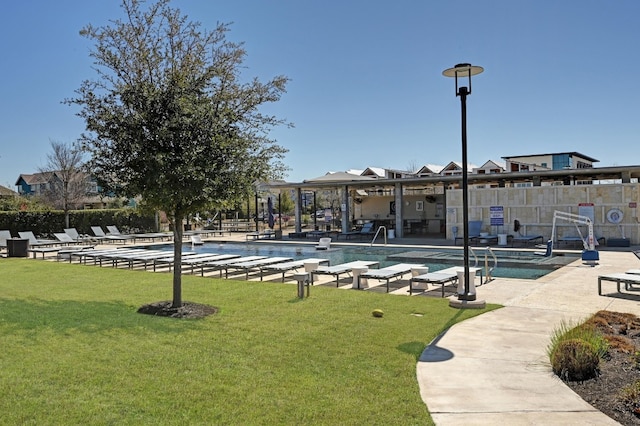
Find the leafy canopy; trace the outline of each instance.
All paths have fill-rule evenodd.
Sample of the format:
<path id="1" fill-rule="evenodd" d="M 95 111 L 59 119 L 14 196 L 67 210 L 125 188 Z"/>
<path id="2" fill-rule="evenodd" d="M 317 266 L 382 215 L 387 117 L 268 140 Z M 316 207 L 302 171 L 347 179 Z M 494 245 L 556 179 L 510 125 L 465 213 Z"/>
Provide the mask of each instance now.
<path id="1" fill-rule="evenodd" d="M 126 18 L 102 27 L 86 26 L 80 33 L 95 42 L 95 48 L 91 51 L 98 79 L 84 81 L 73 99 L 65 102 L 81 106 L 80 116 L 85 119 L 88 132 L 81 136 L 81 146 L 92 155 L 88 165 L 105 189 L 119 195 L 130 197 L 141 196 L 149 207 L 166 211 L 176 220 L 209 207 L 246 199 L 256 180 L 279 178 L 285 169 L 281 161 L 286 150 L 269 137 L 269 131 L 279 125 L 291 125 L 283 120 L 260 112 L 258 107 L 280 100 L 289 78 L 278 76 L 264 83 L 255 79 L 243 83 L 240 72 L 246 53 L 241 44 L 227 41 L 228 24 L 220 24 L 212 31 L 202 30 L 198 22 L 191 22 L 176 9 L 169 8 L 169 0 L 160 0 L 143 10 L 144 0 L 123 0 L 122 5 Z"/>

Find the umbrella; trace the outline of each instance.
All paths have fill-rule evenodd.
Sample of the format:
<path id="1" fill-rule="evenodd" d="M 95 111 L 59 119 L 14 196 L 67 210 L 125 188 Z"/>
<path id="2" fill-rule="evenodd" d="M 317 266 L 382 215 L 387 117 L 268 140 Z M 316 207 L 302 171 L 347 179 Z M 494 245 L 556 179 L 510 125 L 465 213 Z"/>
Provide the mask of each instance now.
<path id="1" fill-rule="evenodd" d="M 269 228 L 273 229 L 274 227 L 274 220 L 273 207 L 273 203 L 271 197 L 269 197 L 268 200 L 267 204 L 268 212 L 268 222 Z"/>

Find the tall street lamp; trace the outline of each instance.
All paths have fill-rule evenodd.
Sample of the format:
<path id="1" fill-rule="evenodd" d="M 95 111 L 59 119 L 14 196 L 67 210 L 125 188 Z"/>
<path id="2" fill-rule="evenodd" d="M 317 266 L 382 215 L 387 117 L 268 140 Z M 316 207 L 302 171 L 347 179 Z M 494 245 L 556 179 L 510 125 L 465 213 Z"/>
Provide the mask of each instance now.
<path id="1" fill-rule="evenodd" d="M 475 301 L 476 297 L 475 292 L 470 292 L 469 253 L 468 192 L 468 172 L 467 149 L 466 112 L 466 99 L 467 95 L 471 94 L 471 76 L 479 74 L 485 70 L 481 67 L 472 65 L 467 63 L 462 63 L 443 71 L 443 76 L 455 78 L 456 96 L 459 96 L 461 101 L 461 118 L 462 140 L 462 181 L 463 201 L 464 267 L 464 294 L 458 294 L 458 300 L 464 302 Z M 468 87 L 464 86 L 459 86 L 458 79 L 468 78 Z"/>

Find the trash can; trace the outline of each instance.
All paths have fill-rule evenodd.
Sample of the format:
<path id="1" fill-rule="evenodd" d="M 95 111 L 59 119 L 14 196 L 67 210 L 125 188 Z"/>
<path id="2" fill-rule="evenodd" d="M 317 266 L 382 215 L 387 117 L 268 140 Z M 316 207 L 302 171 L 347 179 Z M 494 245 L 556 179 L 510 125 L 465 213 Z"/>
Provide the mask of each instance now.
<path id="1" fill-rule="evenodd" d="M 27 239 L 12 238 L 6 240 L 7 245 L 8 257 L 28 257 L 29 240 Z"/>
<path id="2" fill-rule="evenodd" d="M 507 234 L 498 234 L 498 245 L 502 246 L 506 246 L 507 244 Z"/>
<path id="3" fill-rule="evenodd" d="M 393 229 L 389 229 L 388 232 L 388 239 L 394 239 L 395 237 L 395 230 Z"/>

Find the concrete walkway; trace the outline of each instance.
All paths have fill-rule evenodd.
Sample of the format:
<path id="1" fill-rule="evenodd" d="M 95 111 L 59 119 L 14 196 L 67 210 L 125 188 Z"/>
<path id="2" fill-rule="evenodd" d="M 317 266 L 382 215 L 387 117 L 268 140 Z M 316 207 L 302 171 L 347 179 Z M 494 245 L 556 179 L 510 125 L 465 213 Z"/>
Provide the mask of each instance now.
<path id="1" fill-rule="evenodd" d="M 423 353 L 417 367 L 417 374 L 421 395 L 437 425 L 612 425 L 619 424 L 586 403 L 552 373 L 545 351 L 552 333 L 562 321 L 578 322 L 600 310 L 627 312 L 640 315 L 640 295 L 617 295 L 615 283 L 603 282 L 603 297 L 597 294 L 597 276 L 604 273 L 620 272 L 640 266 L 640 261 L 630 252 L 601 251 L 599 265 L 592 267 L 577 261 L 535 281 L 498 278 L 494 281 L 477 288 L 477 297 L 489 303 L 499 303 L 505 307 L 455 325 L 432 343 Z"/>

